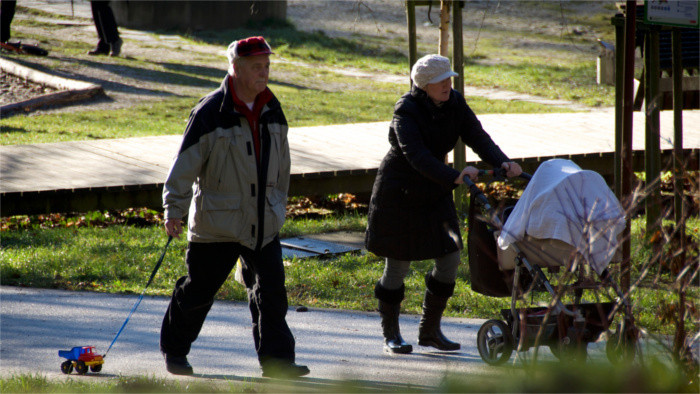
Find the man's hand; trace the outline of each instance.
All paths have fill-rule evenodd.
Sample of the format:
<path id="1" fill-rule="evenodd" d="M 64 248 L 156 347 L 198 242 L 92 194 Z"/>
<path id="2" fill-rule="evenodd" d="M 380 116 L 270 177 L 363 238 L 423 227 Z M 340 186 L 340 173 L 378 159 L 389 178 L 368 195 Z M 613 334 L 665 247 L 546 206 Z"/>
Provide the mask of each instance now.
<path id="1" fill-rule="evenodd" d="M 513 162 L 505 162 L 502 164 L 502 168 L 506 170 L 506 176 L 509 177 L 513 177 L 518 176 L 522 173 L 522 169 L 517 163 Z"/>
<path id="2" fill-rule="evenodd" d="M 170 218 L 166 220 L 164 224 L 167 235 L 171 236 L 175 238 L 179 238 L 179 237 L 182 232 L 182 220 L 180 219 Z"/>
<path id="3" fill-rule="evenodd" d="M 476 181 L 478 178 L 479 170 L 474 167 L 470 166 L 466 166 L 462 171 L 459 176 L 455 179 L 454 183 L 458 185 L 464 183 L 463 179 L 465 175 L 469 177 L 472 181 Z"/>

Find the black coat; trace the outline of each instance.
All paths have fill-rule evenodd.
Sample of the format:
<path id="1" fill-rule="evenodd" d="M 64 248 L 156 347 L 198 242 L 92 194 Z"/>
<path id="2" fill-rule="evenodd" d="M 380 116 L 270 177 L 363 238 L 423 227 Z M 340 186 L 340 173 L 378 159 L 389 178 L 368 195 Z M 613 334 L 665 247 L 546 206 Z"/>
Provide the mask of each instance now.
<path id="1" fill-rule="evenodd" d="M 414 87 L 412 91 L 406 94 L 396 103 L 389 133 L 391 148 L 380 165 L 371 196 L 365 242 L 367 249 L 379 256 L 409 261 L 436 258 L 463 248 L 459 224 L 452 195 L 455 180 L 461 172 L 443 163 L 445 155 L 454 148 L 459 137 L 485 161 L 494 166 L 500 167 L 508 158 L 487 134 L 461 94 L 452 89 L 449 100 L 438 108 L 422 89 Z"/>

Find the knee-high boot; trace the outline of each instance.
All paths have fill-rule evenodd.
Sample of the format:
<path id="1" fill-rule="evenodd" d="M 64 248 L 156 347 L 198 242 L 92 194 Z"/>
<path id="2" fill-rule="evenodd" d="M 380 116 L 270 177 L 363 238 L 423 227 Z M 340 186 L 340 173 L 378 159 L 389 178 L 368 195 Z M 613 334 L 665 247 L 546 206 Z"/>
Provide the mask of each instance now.
<path id="1" fill-rule="evenodd" d="M 412 352 L 412 346 L 404 341 L 400 333 L 399 324 L 400 306 L 404 296 L 405 288 L 403 284 L 400 289 L 392 290 L 387 289 L 377 283 L 374 290 L 375 296 L 378 300 L 378 310 L 382 319 L 381 324 L 385 341 L 384 342 L 384 352 L 406 354 Z"/>
<path id="2" fill-rule="evenodd" d="M 422 346 L 430 346 L 445 351 L 452 351 L 460 349 L 460 344 L 449 340 L 442 333 L 440 327 L 440 322 L 448 300 L 452 295 L 454 291 L 455 283 L 444 283 L 437 281 L 429 272 L 426 276 L 426 284 L 427 288 L 423 304 L 423 315 L 419 324 L 419 333 L 418 344 Z"/>

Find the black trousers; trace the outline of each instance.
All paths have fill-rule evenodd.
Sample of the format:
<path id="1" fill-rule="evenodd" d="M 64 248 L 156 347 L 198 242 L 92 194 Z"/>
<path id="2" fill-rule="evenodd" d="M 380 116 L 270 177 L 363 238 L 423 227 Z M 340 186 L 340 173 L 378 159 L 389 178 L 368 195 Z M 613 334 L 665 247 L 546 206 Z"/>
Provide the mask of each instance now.
<path id="1" fill-rule="evenodd" d="M 4 43 L 8 41 L 11 36 L 11 32 L 10 28 L 15 12 L 16 5 L 17 1 L 2 0 L 0 3 L 0 42 Z"/>
<path id="2" fill-rule="evenodd" d="M 170 303 L 163 320 L 161 332 L 160 347 L 162 352 L 175 356 L 183 356 L 188 354 L 201 329 L 205 319 L 214 301 L 214 297 L 229 275 L 239 257 L 242 263 L 244 280 L 246 285 L 252 321 L 252 330 L 256 352 L 261 363 L 271 359 L 295 362 L 295 340 L 286 322 L 286 316 L 288 305 L 286 290 L 284 283 L 285 277 L 279 238 L 275 238 L 272 242 L 258 251 L 251 250 L 237 243 L 189 243 L 186 258 L 188 274 L 177 281 Z"/>
<path id="3" fill-rule="evenodd" d="M 97 32 L 99 38 L 98 47 L 105 49 L 110 49 L 109 44 L 118 41 L 119 37 L 117 25 L 113 12 L 109 4 L 109 1 L 93 1 L 90 2 L 93 19 Z"/>

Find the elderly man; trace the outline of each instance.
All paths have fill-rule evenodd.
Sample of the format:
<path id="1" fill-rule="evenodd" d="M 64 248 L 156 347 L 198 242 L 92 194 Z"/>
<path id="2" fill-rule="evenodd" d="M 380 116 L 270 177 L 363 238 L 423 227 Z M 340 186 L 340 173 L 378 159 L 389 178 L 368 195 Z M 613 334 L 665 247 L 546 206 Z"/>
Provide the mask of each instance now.
<path id="1" fill-rule="evenodd" d="M 308 374 L 309 368 L 295 364 L 295 340 L 286 322 L 287 302 L 284 270 L 278 233 L 283 225 L 290 172 L 290 156 L 287 138 L 288 125 L 279 102 L 267 86 L 269 74 L 271 48 L 263 37 L 250 37 L 233 43 L 228 47 L 229 72 L 218 89 L 204 97 L 192 111 L 179 152 L 173 163 L 164 187 L 165 229 L 168 235 L 179 237 L 182 231 L 182 218 L 188 213 L 188 246 L 186 255 L 187 275 L 178 279 L 162 324 L 160 346 L 165 358 L 167 370 L 173 374 L 190 375 L 193 370 L 186 357 L 198 335 L 216 294 L 240 257 L 244 282 L 247 289 L 254 341 L 263 377 L 296 377 Z"/>

